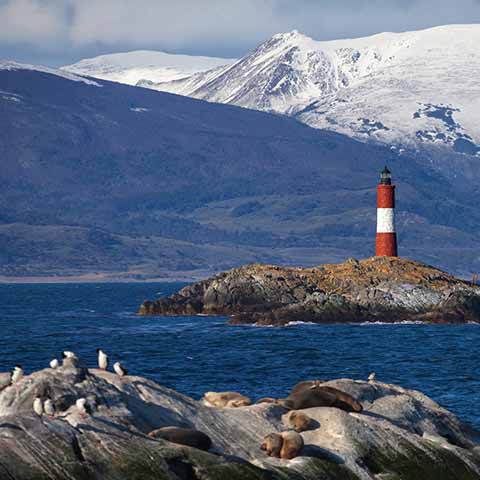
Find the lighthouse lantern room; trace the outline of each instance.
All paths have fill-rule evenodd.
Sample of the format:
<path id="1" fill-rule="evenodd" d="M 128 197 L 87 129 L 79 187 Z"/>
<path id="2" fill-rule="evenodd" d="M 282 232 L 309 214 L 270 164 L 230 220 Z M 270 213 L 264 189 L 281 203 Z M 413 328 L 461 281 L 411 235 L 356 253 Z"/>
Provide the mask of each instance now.
<path id="1" fill-rule="evenodd" d="M 390 170 L 386 166 L 381 173 L 380 183 L 377 187 L 377 222 L 376 245 L 376 256 L 387 256 L 394 257 L 398 256 L 397 249 L 397 242 L 394 217 L 395 203 L 395 185 L 392 184 L 392 178 Z"/>

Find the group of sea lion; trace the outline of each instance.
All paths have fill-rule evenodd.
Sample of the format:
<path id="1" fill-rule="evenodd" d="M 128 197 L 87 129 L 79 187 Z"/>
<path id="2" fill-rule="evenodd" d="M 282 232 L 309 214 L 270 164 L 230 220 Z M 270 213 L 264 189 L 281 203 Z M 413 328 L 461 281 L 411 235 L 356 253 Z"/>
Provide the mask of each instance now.
<path id="1" fill-rule="evenodd" d="M 273 403 L 290 410 L 283 418 L 285 426 L 294 430 L 278 433 L 271 433 L 265 436 L 261 448 L 267 455 L 284 459 L 291 459 L 299 455 L 304 445 L 303 439 L 300 433 L 314 428 L 314 420 L 300 410 L 309 408 L 322 407 L 333 407 L 349 412 L 362 412 L 363 408 L 359 401 L 350 395 L 333 387 L 323 385 L 320 380 L 301 382 L 294 386 L 288 397 L 281 399 L 265 398 L 261 399 L 256 403 Z"/>
<path id="2" fill-rule="evenodd" d="M 278 458 L 291 459 L 299 455 L 305 444 L 300 433 L 315 428 L 315 421 L 306 414 L 298 410 L 319 407 L 333 407 L 349 412 L 362 412 L 363 408 L 359 401 L 350 395 L 338 389 L 325 385 L 319 380 L 301 382 L 294 386 L 289 395 L 284 399 L 263 398 L 255 403 L 273 403 L 290 411 L 283 416 L 283 423 L 289 430 L 281 432 L 274 432 L 265 436 L 260 448 L 265 451 L 267 455 Z M 204 433 L 196 430 L 177 427 L 162 427 L 147 434 L 153 438 L 161 438 L 168 441 L 209 451 L 212 445 L 211 439 Z M 219 408 L 237 408 L 252 405 L 251 399 L 237 392 L 205 392 L 202 402 L 207 406 Z"/>

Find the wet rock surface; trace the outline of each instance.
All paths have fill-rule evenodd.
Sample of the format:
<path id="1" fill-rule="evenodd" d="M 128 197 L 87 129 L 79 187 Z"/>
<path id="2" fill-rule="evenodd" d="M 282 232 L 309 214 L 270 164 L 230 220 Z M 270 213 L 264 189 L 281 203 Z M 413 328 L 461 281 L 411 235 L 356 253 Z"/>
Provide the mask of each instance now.
<path id="1" fill-rule="evenodd" d="M 304 446 L 297 456 L 291 460 L 268 457 L 260 448 L 265 435 L 287 431 L 282 419 L 289 411 L 278 405 L 265 403 L 235 408 L 208 407 L 200 402 L 141 377 L 127 376 L 122 378 L 105 371 L 62 367 L 55 370 L 47 369 L 27 375 L 15 385 L 5 386 L 0 390 L 0 478 L 9 480 L 54 479 L 192 479 L 196 480 L 231 479 L 336 479 L 340 480 L 403 479 L 467 480 L 480 478 L 480 460 L 478 434 L 463 424 L 452 414 L 419 392 L 378 382 L 367 382 L 344 379 L 320 383 L 324 386 L 337 389 L 357 399 L 363 406 L 363 412 L 348 412 L 332 407 L 316 407 L 302 410 L 312 421 L 311 429 L 301 433 Z M 147 436 L 150 431 L 165 427 L 177 427 L 202 432 L 212 441 L 209 452 Z M 54 417 L 37 416 L 32 409 L 34 399 L 38 396 L 51 398 L 58 409 Z M 90 413 L 82 414 L 75 405 L 77 398 L 87 398 Z"/>
<path id="2" fill-rule="evenodd" d="M 341 264 L 328 264 L 313 268 L 282 267 L 258 264 L 248 265 L 222 273 L 212 278 L 186 287 L 174 295 L 154 301 L 144 301 L 139 310 L 139 315 L 229 315 L 231 324 L 252 323 L 263 325 L 284 325 L 293 321 L 324 323 L 380 321 L 384 322 L 417 321 L 436 323 L 460 323 L 480 321 L 480 288 L 437 269 L 418 262 L 400 258 L 374 257 L 359 261 L 352 258 Z"/>

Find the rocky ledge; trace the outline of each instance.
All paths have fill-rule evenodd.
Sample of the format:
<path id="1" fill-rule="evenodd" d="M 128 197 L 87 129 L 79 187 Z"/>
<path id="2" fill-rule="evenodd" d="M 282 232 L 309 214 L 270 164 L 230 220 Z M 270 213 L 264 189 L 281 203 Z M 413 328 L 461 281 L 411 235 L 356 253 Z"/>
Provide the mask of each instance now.
<path id="1" fill-rule="evenodd" d="M 0 478 L 7 480 L 79 479 L 204 480 L 420 480 L 480 480 L 480 454 L 477 433 L 462 423 L 452 414 L 421 393 L 374 381 L 368 382 L 345 379 L 323 382 L 303 382 L 295 387 L 286 399 L 251 405 L 245 399 L 234 407 L 221 407 L 190 398 L 147 379 L 135 376 L 120 377 L 109 372 L 69 366 L 35 372 L 11 385 L 9 374 L 0 374 Z M 288 429 L 292 413 L 284 406 L 296 398 L 295 408 L 312 405 L 298 403 L 299 394 L 312 388 L 327 392 L 318 397 L 323 401 L 332 392 L 343 392 L 339 397 L 353 402 L 353 409 L 341 403 L 297 410 L 295 420 L 308 417 L 309 423 L 297 433 Z M 283 438 L 299 438 L 293 459 L 271 457 L 267 439 Z M 37 398 L 47 399 L 56 411 L 43 414 L 34 413 L 33 406 Z M 181 441 L 162 438 L 161 432 L 176 431 Z M 219 395 L 209 392 L 208 398 L 229 400 L 235 394 Z M 201 449 L 186 445 L 191 439 Z M 79 408 L 79 399 L 85 399 Z"/>
<path id="2" fill-rule="evenodd" d="M 313 268 L 301 268 L 254 264 L 230 270 L 207 280 L 190 285 L 169 297 L 142 303 L 139 315 L 229 315 L 231 324 L 254 323 L 261 325 L 284 325 L 293 321 L 324 323 L 341 322 L 390 322 L 413 321 L 436 323 L 463 323 L 480 321 L 480 288 L 437 269 L 418 262 L 400 258 L 375 257 L 359 261 L 352 259 L 340 264 L 328 264 Z"/>

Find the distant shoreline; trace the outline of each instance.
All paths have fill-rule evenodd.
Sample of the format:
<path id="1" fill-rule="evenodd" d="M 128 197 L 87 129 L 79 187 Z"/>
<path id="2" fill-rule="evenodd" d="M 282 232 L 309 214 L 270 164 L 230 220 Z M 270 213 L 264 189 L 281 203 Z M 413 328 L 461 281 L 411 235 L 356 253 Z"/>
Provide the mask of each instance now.
<path id="1" fill-rule="evenodd" d="M 0 284 L 52 284 L 83 283 L 167 283 L 188 282 L 197 281 L 207 277 L 204 275 L 199 275 L 171 277 L 167 276 L 147 278 L 143 279 L 128 277 L 130 278 L 109 276 L 101 274 L 86 274 L 88 275 L 72 276 L 65 275 L 63 276 L 39 276 L 17 277 L 12 277 L 0 276 Z"/>

